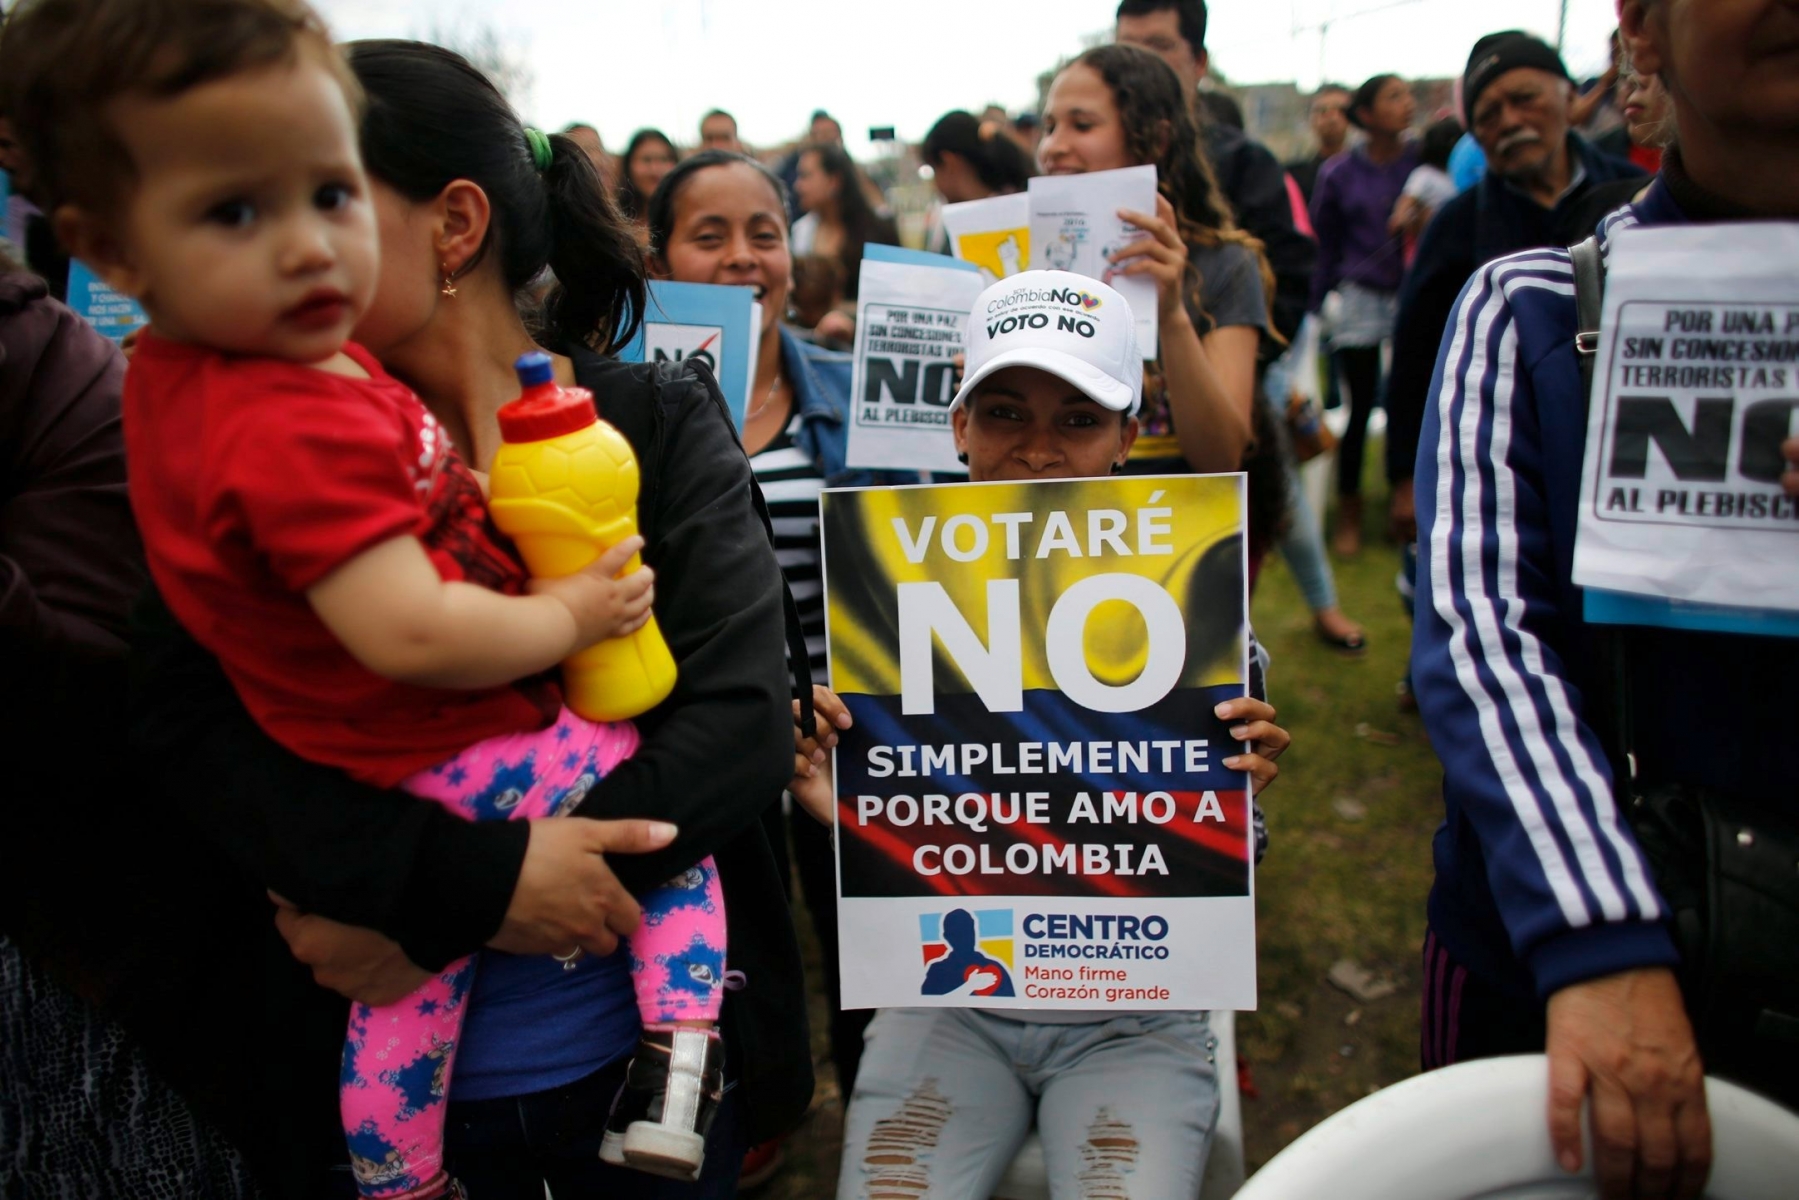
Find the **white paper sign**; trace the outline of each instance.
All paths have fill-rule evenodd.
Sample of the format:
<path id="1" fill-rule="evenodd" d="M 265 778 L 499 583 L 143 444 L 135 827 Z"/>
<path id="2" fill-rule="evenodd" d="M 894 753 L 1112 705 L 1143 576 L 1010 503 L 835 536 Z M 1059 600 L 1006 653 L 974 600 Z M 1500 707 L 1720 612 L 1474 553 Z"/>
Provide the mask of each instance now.
<path id="1" fill-rule="evenodd" d="M 1073 175 L 1035 177 L 1029 182 L 1031 264 L 1033 268 L 1065 270 L 1108 282 L 1127 300 L 1136 319 L 1138 344 L 1146 360 L 1158 355 L 1158 303 L 1155 282 L 1147 276 L 1116 276 L 1106 281 L 1109 255 L 1145 234 L 1116 215 L 1121 209 L 1150 214 L 1156 213 L 1157 173 L 1153 165 Z"/>
<path id="2" fill-rule="evenodd" d="M 948 205 L 941 211 L 944 227 L 949 236 L 952 256 L 979 267 L 984 283 L 989 285 L 1026 269 L 1030 262 L 1030 197 L 1024 192 Z"/>
<path id="3" fill-rule="evenodd" d="M 1582 586 L 1688 602 L 1799 611 L 1799 503 L 1783 492 L 1781 443 L 1795 432 L 1799 383 L 1799 224 L 1745 223 L 1682 228 L 1624 230 L 1611 241 L 1602 331 L 1598 347 L 1573 575 Z"/>
<path id="4" fill-rule="evenodd" d="M 846 465 L 856 468 L 961 472 L 966 469 L 956 460 L 949 407 L 957 389 L 953 358 L 964 351 L 970 309 L 985 285 L 980 274 L 955 266 L 936 267 L 865 259 L 861 266 Z"/>

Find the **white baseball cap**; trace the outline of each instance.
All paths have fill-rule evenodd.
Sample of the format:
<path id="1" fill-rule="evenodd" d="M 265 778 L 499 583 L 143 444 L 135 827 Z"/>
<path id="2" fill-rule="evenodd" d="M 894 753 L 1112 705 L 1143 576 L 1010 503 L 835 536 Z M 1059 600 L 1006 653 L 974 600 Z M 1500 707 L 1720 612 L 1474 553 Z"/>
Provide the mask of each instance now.
<path id="1" fill-rule="evenodd" d="M 1134 316 L 1124 296 L 1103 282 L 1075 273 L 1036 269 L 1011 276 L 984 290 L 974 303 L 968 331 L 964 380 L 950 407 L 961 405 L 985 378 L 1009 367 L 1031 367 L 1052 373 L 1113 412 L 1133 412 L 1141 402 L 1143 364 L 1136 338 Z"/>

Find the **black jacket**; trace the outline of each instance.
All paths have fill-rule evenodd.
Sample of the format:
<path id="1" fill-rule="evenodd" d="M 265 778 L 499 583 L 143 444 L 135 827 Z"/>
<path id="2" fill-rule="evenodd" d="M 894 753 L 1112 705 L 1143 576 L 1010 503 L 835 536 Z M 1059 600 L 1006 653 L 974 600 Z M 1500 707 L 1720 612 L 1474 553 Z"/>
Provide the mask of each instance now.
<path id="1" fill-rule="evenodd" d="M 1529 249 L 1575 244 L 1593 233 L 1593 221 L 1580 225 L 1593 192 L 1618 180 L 1642 177 L 1642 170 L 1630 162 L 1601 154 L 1577 134 L 1570 134 L 1570 146 L 1586 171 L 1585 180 L 1547 210 L 1488 171 L 1477 184 L 1444 205 L 1425 230 L 1401 291 L 1393 339 L 1393 359 L 1384 403 L 1387 409 L 1386 462 L 1389 482 L 1412 479 L 1425 403 L 1446 325 L 1464 286 L 1479 267 L 1497 258 Z"/>
<path id="2" fill-rule="evenodd" d="M 171 1006 L 215 996 L 241 1028 L 215 1031 L 255 1050 L 232 1061 L 211 1052 L 182 1067 L 182 1083 L 236 1137 L 272 1195 L 310 1196 L 320 1171 L 345 1157 L 335 1098 L 347 1003 L 313 984 L 273 930 L 263 886 L 311 911 L 387 933 L 420 965 L 432 969 L 479 948 L 501 925 L 523 857 L 528 830 L 524 823 L 469 824 L 427 801 L 358 784 L 336 770 L 303 761 L 274 743 L 248 716 L 218 666 L 157 606 L 146 614 L 137 644 L 133 739 L 144 763 L 220 862 L 217 907 L 173 935 L 205 942 L 202 964 L 177 964 L 164 990 Z M 655 614 L 681 669 L 674 695 L 639 721 L 644 745 L 592 790 L 576 815 L 597 818 L 652 816 L 680 826 L 679 840 L 663 852 L 608 860 L 626 886 L 643 891 L 710 854 L 716 859 L 727 900 L 730 966 L 748 976 L 745 990 L 728 994 L 722 1020 L 750 1141 L 759 1141 L 795 1125 L 810 1101 L 813 1086 L 802 969 L 780 876 L 761 820 L 791 773 L 791 733 L 780 576 L 748 464 L 713 380 L 698 368 L 616 363 L 577 349 L 576 376 L 632 442 L 644 470 L 639 522 L 660 579 Z"/>
<path id="3" fill-rule="evenodd" d="M 89 836 L 94 828 L 147 820 L 121 799 L 115 772 L 122 768 L 127 638 L 130 608 L 147 577 L 127 498 L 120 407 L 125 362 L 117 347 L 48 294 L 45 282 L 29 273 L 0 270 L 0 680 L 10 712 L 0 727 L 0 753 L 6 764 L 5 803 L 0 806 L 0 930 L 90 1000 L 99 1001 L 114 981 L 93 953 L 110 940 L 103 923 L 130 888 L 122 879 L 133 866 L 126 839 L 103 841 Z"/>
<path id="4" fill-rule="evenodd" d="M 1268 149 L 1236 129 L 1211 122 L 1203 129 L 1204 147 L 1220 188 L 1229 201 L 1238 225 L 1261 241 L 1277 282 L 1272 304 L 1275 329 L 1290 342 L 1305 315 L 1317 254 L 1316 243 L 1296 228 L 1284 170 Z M 1263 345 L 1274 353 L 1280 348 L 1269 339 Z"/>

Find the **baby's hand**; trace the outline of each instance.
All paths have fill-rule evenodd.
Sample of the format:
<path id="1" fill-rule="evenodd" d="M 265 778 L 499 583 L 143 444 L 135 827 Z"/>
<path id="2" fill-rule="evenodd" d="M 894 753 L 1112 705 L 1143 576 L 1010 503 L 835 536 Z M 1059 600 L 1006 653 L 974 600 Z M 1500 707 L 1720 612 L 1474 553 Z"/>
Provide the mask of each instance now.
<path id="1" fill-rule="evenodd" d="M 574 618 L 577 630 L 576 649 L 635 632 L 649 620 L 654 597 L 654 572 L 645 565 L 620 578 L 619 574 L 644 545 L 643 538 L 633 535 L 609 549 L 587 568 L 567 577 L 531 581 L 532 592 L 550 595 L 564 604 Z"/>

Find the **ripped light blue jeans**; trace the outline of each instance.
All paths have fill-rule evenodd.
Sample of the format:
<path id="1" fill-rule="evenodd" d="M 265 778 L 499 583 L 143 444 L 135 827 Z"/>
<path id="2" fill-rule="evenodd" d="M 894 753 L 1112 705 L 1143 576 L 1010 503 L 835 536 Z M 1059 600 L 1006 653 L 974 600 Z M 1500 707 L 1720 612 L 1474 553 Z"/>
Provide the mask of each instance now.
<path id="1" fill-rule="evenodd" d="M 1034 1124 L 1040 1130 L 1053 1200 L 1127 1196 L 1135 1200 L 1193 1200 L 1198 1194 L 1220 1103 L 1209 1026 L 1204 1012 L 1152 1012 L 1071 1025 L 1024 1021 L 970 1009 L 895 1009 L 880 1011 L 866 1033 L 866 1047 L 848 1111 L 837 1200 L 855 1200 L 895 1194 L 958 1200 L 989 1197 Z"/>

